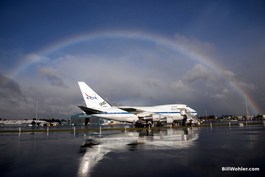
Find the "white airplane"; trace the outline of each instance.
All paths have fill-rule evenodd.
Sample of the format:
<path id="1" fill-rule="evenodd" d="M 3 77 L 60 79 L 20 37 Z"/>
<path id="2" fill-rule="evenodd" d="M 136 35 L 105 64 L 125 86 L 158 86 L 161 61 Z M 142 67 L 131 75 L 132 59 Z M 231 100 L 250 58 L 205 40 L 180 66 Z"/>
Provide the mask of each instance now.
<path id="1" fill-rule="evenodd" d="M 103 99 L 84 82 L 78 82 L 80 89 L 86 104 L 86 106 L 77 106 L 87 114 L 90 115 L 102 118 L 119 121 L 134 123 L 136 127 L 145 126 L 143 125 L 153 126 L 155 122 L 158 126 L 164 123 L 173 123 L 178 121 L 182 121 L 183 125 L 185 125 L 187 121 L 194 124 L 200 124 L 199 120 L 196 118 L 197 112 L 193 109 L 184 104 L 173 104 L 163 105 L 148 107 L 137 107 L 127 106 L 115 107 L 110 105 Z"/>

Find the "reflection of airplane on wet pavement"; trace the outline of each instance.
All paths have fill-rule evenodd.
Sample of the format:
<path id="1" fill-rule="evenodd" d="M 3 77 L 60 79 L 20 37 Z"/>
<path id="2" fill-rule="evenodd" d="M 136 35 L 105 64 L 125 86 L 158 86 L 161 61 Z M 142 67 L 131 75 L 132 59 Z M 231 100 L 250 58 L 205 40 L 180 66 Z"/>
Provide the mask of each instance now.
<path id="1" fill-rule="evenodd" d="M 91 137 L 86 140 L 81 147 L 81 152 L 85 153 L 81 161 L 78 173 L 78 176 L 88 176 L 93 168 L 107 153 L 112 152 L 116 152 L 140 150 L 155 150 L 153 149 L 162 150 L 178 149 L 190 147 L 194 145 L 194 140 L 197 140 L 199 136 L 198 133 L 198 129 L 190 129 L 184 128 L 186 129 L 175 129 L 153 130 L 144 130 L 133 132 L 125 132 L 117 134 L 113 134 L 105 136 L 99 136 Z"/>
<path id="2" fill-rule="evenodd" d="M 80 89 L 86 104 L 86 106 L 77 106 L 87 114 L 107 119 L 126 122 L 130 122 L 135 124 L 135 126 L 142 126 L 146 125 L 153 126 L 155 125 L 160 126 L 164 123 L 173 123 L 182 122 L 184 126 L 186 122 L 199 125 L 201 123 L 196 116 L 197 112 L 193 109 L 184 104 L 175 104 L 154 106 L 144 107 L 135 107 L 129 106 L 115 107 L 110 105 L 85 83 L 83 82 L 78 82 Z"/>

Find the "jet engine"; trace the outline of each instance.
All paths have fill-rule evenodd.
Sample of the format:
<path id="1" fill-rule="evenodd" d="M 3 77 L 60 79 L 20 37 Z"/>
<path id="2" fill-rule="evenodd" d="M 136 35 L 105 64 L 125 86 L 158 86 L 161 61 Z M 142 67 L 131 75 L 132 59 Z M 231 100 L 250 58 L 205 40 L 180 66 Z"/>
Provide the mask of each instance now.
<path id="1" fill-rule="evenodd" d="M 174 119 L 173 121 L 173 117 L 166 117 L 166 122 L 169 123 L 173 123 Z"/>
<path id="2" fill-rule="evenodd" d="M 173 117 L 164 117 L 161 121 L 161 122 L 168 123 L 173 123 L 174 121 Z"/>
<path id="3" fill-rule="evenodd" d="M 151 114 L 153 115 L 143 117 L 143 120 L 153 120 L 151 121 L 156 122 L 160 121 L 161 117 L 159 114 Z"/>

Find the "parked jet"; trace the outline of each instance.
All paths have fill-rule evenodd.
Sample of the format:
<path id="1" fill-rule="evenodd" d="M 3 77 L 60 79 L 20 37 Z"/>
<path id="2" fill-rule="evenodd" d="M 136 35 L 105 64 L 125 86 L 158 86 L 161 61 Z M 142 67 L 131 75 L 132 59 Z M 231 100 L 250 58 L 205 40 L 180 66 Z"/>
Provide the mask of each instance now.
<path id="1" fill-rule="evenodd" d="M 126 122 L 130 122 L 135 124 L 135 126 L 145 126 L 143 125 L 153 126 L 155 122 L 158 126 L 164 123 L 173 123 L 181 120 L 184 125 L 187 121 L 196 124 L 201 124 L 196 117 L 197 112 L 193 109 L 184 104 L 172 104 L 155 106 L 147 107 L 142 107 L 126 106 L 116 107 L 112 106 L 103 99 L 93 90 L 84 82 L 78 82 L 80 89 L 86 104 L 86 106 L 77 106 L 82 110 L 89 115 L 96 116 L 102 118 L 120 121 Z"/>

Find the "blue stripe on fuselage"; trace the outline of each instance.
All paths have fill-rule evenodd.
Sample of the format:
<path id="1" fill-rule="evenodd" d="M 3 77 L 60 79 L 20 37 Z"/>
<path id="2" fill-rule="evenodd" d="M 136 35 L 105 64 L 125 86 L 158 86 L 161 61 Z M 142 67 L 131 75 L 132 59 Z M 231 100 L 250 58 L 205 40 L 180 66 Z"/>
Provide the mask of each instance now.
<path id="1" fill-rule="evenodd" d="M 131 114 L 133 113 L 127 112 L 108 112 L 110 113 L 106 112 L 108 113 L 98 113 L 101 114 Z M 152 113 L 159 114 L 177 114 L 181 112 L 154 112 Z M 198 112 L 192 112 L 193 114 Z"/>

